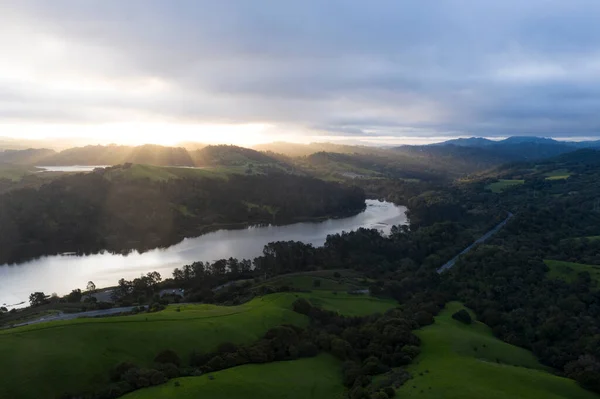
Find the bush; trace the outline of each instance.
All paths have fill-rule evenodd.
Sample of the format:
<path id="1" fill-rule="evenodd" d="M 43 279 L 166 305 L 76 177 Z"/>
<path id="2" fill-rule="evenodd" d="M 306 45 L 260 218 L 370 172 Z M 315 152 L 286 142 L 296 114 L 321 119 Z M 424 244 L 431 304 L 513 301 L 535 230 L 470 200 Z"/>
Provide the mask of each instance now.
<path id="1" fill-rule="evenodd" d="M 402 347 L 401 352 L 408 356 L 411 360 L 416 358 L 420 353 L 420 348 L 416 346 L 412 345 L 406 345 Z"/>
<path id="2" fill-rule="evenodd" d="M 205 367 L 206 367 L 208 371 L 216 371 L 221 370 L 225 368 L 225 363 L 224 359 L 220 356 L 216 356 L 211 359 L 211 360 L 207 362 Z"/>
<path id="3" fill-rule="evenodd" d="M 305 315 L 309 315 L 310 312 L 312 308 L 312 305 L 306 299 L 302 298 L 296 300 L 293 304 L 293 310 L 298 313 Z"/>
<path id="4" fill-rule="evenodd" d="M 237 352 L 238 348 L 236 345 L 231 342 L 224 342 L 219 345 L 217 349 L 217 352 L 221 354 L 232 353 L 233 353 Z"/>
<path id="5" fill-rule="evenodd" d="M 178 367 L 180 366 L 181 362 L 181 361 L 178 355 L 172 350 L 164 350 L 158 354 L 154 359 L 154 362 L 162 364 L 172 364 Z"/>
<path id="6" fill-rule="evenodd" d="M 415 319 L 416 321 L 419 325 L 421 327 L 433 324 L 434 323 L 434 319 L 433 315 L 428 312 L 422 311 L 420 311 L 415 314 Z"/>
<path id="7" fill-rule="evenodd" d="M 181 373 L 179 369 L 175 364 L 171 363 L 165 363 L 163 364 L 157 364 L 156 369 L 161 372 L 169 379 L 175 378 L 179 377 Z"/>
<path id="8" fill-rule="evenodd" d="M 362 374 L 360 366 L 355 362 L 351 361 L 347 361 L 342 365 L 343 380 L 343 384 L 347 387 L 352 387 L 359 376 Z"/>
<path id="9" fill-rule="evenodd" d="M 137 368 L 138 367 L 134 364 L 130 362 L 121 362 L 113 368 L 110 372 L 110 379 L 113 381 L 119 381 L 123 379 L 123 376 L 128 370 Z"/>
<path id="10" fill-rule="evenodd" d="M 336 278 L 341 278 L 341 274 L 338 272 L 334 272 L 333 277 Z"/>
<path id="11" fill-rule="evenodd" d="M 472 319 L 469 313 L 465 309 L 461 309 L 452 315 L 452 318 L 462 323 L 466 324 L 470 324 L 472 323 Z"/>
<path id="12" fill-rule="evenodd" d="M 318 355 L 319 350 L 317 346 L 313 343 L 309 341 L 304 341 L 299 343 L 298 348 L 298 356 L 301 357 L 313 357 Z"/>
<path id="13" fill-rule="evenodd" d="M 391 398 L 395 397 L 396 393 L 396 392 L 393 387 L 387 386 L 389 387 L 385 387 L 383 390 L 387 396 L 387 397 L 391 399 Z"/>
<path id="14" fill-rule="evenodd" d="M 313 287 L 320 287 L 321 285 L 321 281 L 318 279 L 314 279 L 313 282 Z"/>
<path id="15" fill-rule="evenodd" d="M 380 392 L 377 392 L 372 395 L 371 394 L 371 399 L 388 399 L 388 395 L 384 392 L 382 391 L 378 391 Z"/>

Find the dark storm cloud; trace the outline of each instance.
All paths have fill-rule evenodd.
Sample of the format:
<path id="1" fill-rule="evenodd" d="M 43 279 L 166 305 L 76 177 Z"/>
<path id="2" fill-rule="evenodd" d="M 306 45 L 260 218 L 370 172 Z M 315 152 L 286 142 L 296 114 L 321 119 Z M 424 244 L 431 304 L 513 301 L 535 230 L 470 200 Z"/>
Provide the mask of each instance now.
<path id="1" fill-rule="evenodd" d="M 34 91 L 4 96 L 0 79 L 0 104 L 11 105 L 0 108 L 0 117 L 45 118 L 60 104 L 69 110 L 55 113 L 66 121 L 117 119 L 121 110 L 184 121 L 233 122 L 267 122 L 347 135 L 435 135 L 447 133 L 499 136 L 518 134 L 554 136 L 598 135 L 600 95 L 600 27 L 595 16 L 600 15 L 600 4 L 596 1 L 510 0 L 501 2 L 446 0 L 296 1 L 267 0 L 177 1 L 140 0 L 64 1 L 0 1 L 0 22 L 25 27 L 28 34 L 54 37 L 67 47 L 63 62 L 77 73 L 109 79 L 158 79 L 168 85 L 168 91 L 139 95 L 115 95 L 55 90 Z M 19 101 L 10 99 L 24 95 L 31 101 Z"/>

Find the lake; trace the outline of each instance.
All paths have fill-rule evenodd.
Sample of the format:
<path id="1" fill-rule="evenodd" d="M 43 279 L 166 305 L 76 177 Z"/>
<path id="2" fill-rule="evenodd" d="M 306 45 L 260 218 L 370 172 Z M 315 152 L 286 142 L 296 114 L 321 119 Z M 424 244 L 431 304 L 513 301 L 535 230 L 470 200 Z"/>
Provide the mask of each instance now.
<path id="1" fill-rule="evenodd" d="M 265 244 L 275 241 L 300 241 L 318 246 L 324 245 L 327 235 L 364 228 L 376 228 L 386 234 L 390 233 L 391 226 L 407 224 L 406 208 L 387 202 L 367 200 L 365 210 L 355 216 L 310 223 L 298 223 L 280 226 L 258 226 L 234 230 L 220 230 L 197 237 L 185 239 L 179 243 L 167 248 L 152 250 L 141 254 L 135 251 L 127 255 L 104 253 L 81 256 L 64 254 L 46 257 L 16 265 L 0 265 L 0 304 L 12 305 L 28 300 L 29 294 L 38 291 L 63 295 L 77 288 L 84 290 L 89 280 L 93 281 L 97 287 L 115 286 L 120 278 L 132 279 L 151 271 L 159 271 L 164 278 L 170 277 L 174 268 L 198 261 L 212 261 L 229 257 L 251 259 L 260 255 Z"/>
<path id="2" fill-rule="evenodd" d="M 40 172 L 91 172 L 97 168 L 105 168 L 109 166 L 105 165 L 91 166 L 81 165 L 75 165 L 71 166 L 35 166 L 39 169 L 41 169 Z"/>

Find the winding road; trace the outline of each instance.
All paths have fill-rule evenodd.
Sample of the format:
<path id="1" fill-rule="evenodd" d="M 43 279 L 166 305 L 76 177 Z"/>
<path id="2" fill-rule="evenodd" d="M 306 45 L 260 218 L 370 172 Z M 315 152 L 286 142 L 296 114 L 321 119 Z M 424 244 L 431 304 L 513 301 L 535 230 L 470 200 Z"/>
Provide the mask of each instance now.
<path id="1" fill-rule="evenodd" d="M 461 256 L 471 251 L 475 247 L 480 244 L 484 242 L 494 235 L 505 226 L 508 222 L 515 214 L 508 212 L 508 217 L 503 221 L 491 230 L 486 233 L 472 244 L 437 270 L 440 274 L 452 268 L 456 262 L 459 258 Z"/>
<path id="2" fill-rule="evenodd" d="M 122 307 L 120 308 L 114 308 L 102 310 L 89 311 L 85 312 L 75 313 L 62 313 L 55 315 L 47 316 L 21 323 L 12 325 L 6 328 L 18 327 L 35 324 L 56 321 L 62 321 L 69 320 L 86 317 L 97 317 L 117 315 L 118 314 L 131 312 L 135 307 Z"/>

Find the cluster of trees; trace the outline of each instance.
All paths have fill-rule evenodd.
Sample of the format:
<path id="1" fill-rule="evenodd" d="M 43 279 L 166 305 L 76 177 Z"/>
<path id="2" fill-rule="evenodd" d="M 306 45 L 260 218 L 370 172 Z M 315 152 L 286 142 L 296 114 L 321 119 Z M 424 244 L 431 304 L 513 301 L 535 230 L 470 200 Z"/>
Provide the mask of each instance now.
<path id="1" fill-rule="evenodd" d="M 11 191 L 0 196 L 0 264 L 17 262 L 38 256 L 66 252 L 91 253 L 103 250 L 125 252 L 135 249 L 142 251 L 152 248 L 174 244 L 184 237 L 197 235 L 215 227 L 247 223 L 281 223 L 310 218 L 351 215 L 364 209 L 365 194 L 361 189 L 345 187 L 308 177 L 280 174 L 254 176 L 232 175 L 227 179 L 202 177 L 164 181 L 130 180 L 123 178 L 105 178 L 101 172 L 66 176 L 36 189 L 28 188 Z"/>
<path id="2" fill-rule="evenodd" d="M 309 332 L 315 344 L 320 350 L 329 352 L 344 362 L 342 368 L 344 385 L 349 389 L 348 394 L 350 399 L 371 399 L 394 396 L 394 387 L 398 387 L 411 377 L 406 373 L 392 374 L 395 378 L 384 378 L 374 384 L 373 376 L 386 373 L 392 369 L 409 364 L 420 352 L 420 340 L 411 331 L 434 322 L 433 316 L 443 307 L 444 297 L 437 295 L 426 296 L 415 296 L 411 301 L 407 301 L 402 308 L 393 309 L 382 315 L 377 314 L 364 317 L 344 317 L 335 312 L 327 311 L 312 305 L 305 299 L 297 299 L 293 305 L 294 311 L 308 316 L 311 321 Z"/>
<path id="3" fill-rule="evenodd" d="M 588 272 L 581 272 L 571 280 L 549 278 L 549 269 L 543 260 L 552 259 L 591 264 L 600 266 L 600 242 L 583 237 L 600 235 L 600 209 L 597 199 L 600 195 L 600 158 L 585 156 L 588 152 L 582 154 L 566 155 L 557 160 L 540 165 L 541 175 L 532 171 L 531 165 L 518 165 L 502 171 L 506 178 L 521 172 L 526 181 L 523 186 L 507 191 L 499 199 L 516 214 L 512 221 L 486 245 L 462 257 L 448 277 L 446 284 L 451 285 L 454 296 L 462 300 L 477 313 L 480 319 L 491 327 L 495 335 L 509 343 L 529 349 L 544 363 L 563 372 L 565 376 L 575 379 L 587 388 L 600 393 L 600 293 L 598 282 Z M 560 168 L 568 169 L 573 175 L 566 180 L 547 180 L 543 172 Z"/>

